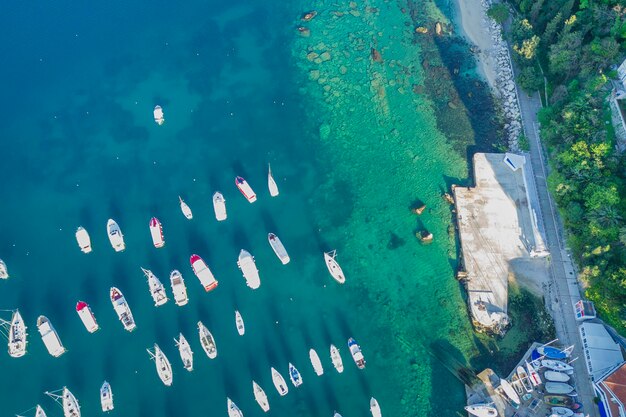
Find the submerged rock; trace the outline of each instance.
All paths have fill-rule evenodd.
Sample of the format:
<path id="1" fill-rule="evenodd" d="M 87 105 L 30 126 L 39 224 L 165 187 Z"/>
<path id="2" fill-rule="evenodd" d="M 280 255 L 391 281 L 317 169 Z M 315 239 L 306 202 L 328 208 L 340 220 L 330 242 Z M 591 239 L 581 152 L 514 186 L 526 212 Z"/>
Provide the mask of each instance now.
<path id="1" fill-rule="evenodd" d="M 378 50 L 374 48 L 371 48 L 371 56 L 373 61 L 376 62 L 382 63 L 383 61 L 382 56 Z"/>
<path id="2" fill-rule="evenodd" d="M 438 35 L 442 35 L 443 31 L 443 27 L 441 23 L 440 22 L 436 22 L 435 29 L 435 33 Z"/>
<path id="3" fill-rule="evenodd" d="M 420 27 L 422 26 L 418 27 L 415 30 L 416 33 L 425 34 L 429 33 L 428 32 L 428 29 L 425 27 Z"/>
<path id="4" fill-rule="evenodd" d="M 323 63 L 324 62 L 327 61 L 331 59 L 331 56 L 329 52 L 323 52 L 319 57 Z"/>
<path id="5" fill-rule="evenodd" d="M 305 37 L 309 37 L 310 35 L 310 29 L 305 27 L 298 27 L 298 30 L 301 36 Z"/>

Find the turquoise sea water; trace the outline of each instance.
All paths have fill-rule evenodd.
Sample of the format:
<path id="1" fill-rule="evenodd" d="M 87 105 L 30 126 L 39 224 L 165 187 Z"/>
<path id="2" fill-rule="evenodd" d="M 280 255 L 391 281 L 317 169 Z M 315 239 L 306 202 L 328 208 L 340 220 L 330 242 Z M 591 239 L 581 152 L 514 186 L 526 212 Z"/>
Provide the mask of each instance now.
<path id="1" fill-rule="evenodd" d="M 462 386 L 435 357 L 443 350 L 461 355 L 472 351 L 472 338 L 458 284 L 454 281 L 455 247 L 449 232 L 451 213 L 439 196 L 450 182 L 467 177 L 466 162 L 439 130 L 428 94 L 417 93 L 423 82 L 419 47 L 412 42 L 412 22 L 400 3 L 382 1 L 303 4 L 251 0 L 224 2 L 188 1 L 183 4 L 157 0 L 143 4 L 116 1 L 88 5 L 65 1 L 6 5 L 0 21 L 6 37 L 0 47 L 4 99 L 0 104 L 0 196 L 0 257 L 7 262 L 12 278 L 0 284 L 0 309 L 20 309 L 30 329 L 28 355 L 18 360 L 0 354 L 0 416 L 22 413 L 39 403 L 54 417 L 63 413 L 43 392 L 68 386 L 79 399 L 84 415 L 99 415 L 99 387 L 106 378 L 112 385 L 116 407 L 113 416 L 226 416 L 226 395 L 235 401 L 247 417 L 263 415 L 252 395 L 252 378 L 268 392 L 272 416 L 331 416 L 334 409 L 346 417 L 369 415 L 369 397 L 377 397 L 385 416 L 415 415 L 454 416 L 464 401 Z M 169 288 L 169 271 L 179 269 L 185 278 L 190 299 L 189 305 L 154 307 L 140 266 L 151 269 Z M 58 360 L 48 355 L 34 324 L 40 313 L 51 319 L 68 351 Z M 139 326 L 134 333 L 124 332 L 107 297 L 112 284 L 123 290 Z M 278 368 L 286 379 L 289 361 L 301 370 L 305 384 L 280 398 L 271 384 L 270 366 Z M 192 252 L 204 257 L 221 284 L 215 291 L 205 294 L 187 263 Z M 235 262 L 242 247 L 254 254 L 263 284 L 256 292 L 247 288 Z M 162 385 L 146 352 L 156 341 L 175 368 L 172 388 Z M 336 249 L 348 281 L 343 287 L 332 281 L 323 262 L 322 251 Z M 218 359 L 210 361 L 199 346 L 196 325 L 202 319 L 217 339 Z M 183 370 L 173 340 L 182 330 L 196 353 L 193 373 Z M 91 304 L 102 330 L 87 334 L 74 309 L 79 298 Z M 125 234 L 127 251 L 115 254 L 106 237 L 106 219 L 115 218 Z M 282 266 L 267 243 L 267 232 L 276 232 L 290 252 L 292 263 Z M 349 337 L 357 338 L 369 363 L 363 372 L 356 369 L 345 346 Z M 152 245 L 147 224 L 152 215 L 162 221 L 167 245 L 158 251 Z M 227 199 L 228 221 L 216 223 L 210 197 L 219 189 Z M 258 203 L 248 204 L 234 186 L 234 176 L 243 175 L 259 195 Z M 73 233 L 80 224 L 90 231 L 94 252 L 86 256 L 78 250 Z M 329 344 L 340 347 L 346 370 L 337 375 L 329 361 Z M 266 186 L 267 162 L 271 164 L 282 194 L 270 199 Z M 326 374 L 317 378 L 308 359 L 308 349 L 315 348 L 322 358 Z M 422 227 L 434 232 L 436 243 L 422 247 L 413 234 Z M 246 323 L 245 337 L 237 336 L 233 310 L 239 309 Z M 180 194 L 194 210 L 194 219 L 188 222 L 178 208 Z M 166 123 L 156 126 L 151 113 L 156 103 L 164 107 Z M 430 208 L 418 219 L 408 209 L 419 198 Z M 305 25 L 299 16 L 312 6 L 319 15 Z M 371 48 L 381 51 L 383 63 L 372 59 Z M 307 26 L 310 36 L 300 36 L 299 25 Z"/>

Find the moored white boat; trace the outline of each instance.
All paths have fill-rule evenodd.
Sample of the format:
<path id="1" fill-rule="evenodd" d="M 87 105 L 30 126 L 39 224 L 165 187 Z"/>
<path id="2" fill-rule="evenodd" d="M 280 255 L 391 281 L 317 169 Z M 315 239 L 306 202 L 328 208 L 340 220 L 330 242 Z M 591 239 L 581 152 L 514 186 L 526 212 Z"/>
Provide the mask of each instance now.
<path id="1" fill-rule="evenodd" d="M 253 190 L 247 182 L 243 177 L 237 176 L 235 180 L 235 183 L 237 187 L 245 198 L 251 203 L 255 202 L 257 199 L 255 192 Z"/>
<path id="2" fill-rule="evenodd" d="M 557 382 L 547 381 L 544 386 L 547 393 L 554 394 L 569 394 L 574 391 L 574 387 L 566 383 L 562 382 Z"/>
<path id="3" fill-rule="evenodd" d="M 279 192 L 278 187 L 273 177 L 270 164 L 268 164 L 268 188 L 271 196 L 274 197 L 279 195 Z"/>
<path id="4" fill-rule="evenodd" d="M 541 360 L 541 365 L 546 368 L 555 371 L 564 372 L 569 374 L 573 372 L 574 368 L 570 365 L 560 361 L 547 359 L 548 360 Z"/>
<path id="5" fill-rule="evenodd" d="M 353 359 L 355 363 L 359 369 L 364 369 L 366 362 L 359 346 L 353 337 L 348 340 L 348 346 Z"/>
<path id="6" fill-rule="evenodd" d="M 160 222 L 155 216 L 150 219 L 149 225 L 152 241 L 155 248 L 159 248 L 164 247 L 165 243 L 162 226 Z"/>
<path id="7" fill-rule="evenodd" d="M 136 328 L 136 324 L 133 316 L 129 306 L 122 293 L 119 289 L 115 287 L 111 287 L 110 292 L 110 298 L 114 309 L 125 329 L 130 332 Z"/>
<path id="8" fill-rule="evenodd" d="M 202 285 L 207 292 L 212 290 L 218 286 L 218 282 L 207 265 L 201 257 L 197 254 L 193 254 L 190 258 L 190 263 L 194 273 L 200 281 Z"/>
<path id="9" fill-rule="evenodd" d="M 198 320 L 198 326 L 199 336 L 202 348 L 210 359 L 216 358 L 217 354 L 216 344 L 212 334 L 202 322 Z"/>
<path id="10" fill-rule="evenodd" d="M 179 339 L 174 338 L 177 348 L 178 346 L 180 356 L 183 363 L 184 368 L 188 371 L 193 371 L 193 352 L 191 349 L 189 344 L 183 334 L 179 332 Z"/>
<path id="11" fill-rule="evenodd" d="M 149 290 L 154 302 L 155 306 L 160 306 L 166 303 L 168 300 L 164 286 L 158 278 L 150 270 L 140 267 L 146 277 L 149 286 Z"/>
<path id="12" fill-rule="evenodd" d="M 525 390 L 529 393 L 533 391 L 532 384 L 529 379 L 526 370 L 523 366 L 518 366 L 516 370 L 516 373 L 521 383 Z"/>
<path id="13" fill-rule="evenodd" d="M 569 381 L 571 377 L 567 374 L 563 372 L 551 371 L 545 371 L 544 376 L 547 381 L 560 382 L 567 382 Z"/>
<path id="14" fill-rule="evenodd" d="M 16 358 L 24 356 L 26 352 L 27 340 L 27 334 L 26 330 L 27 328 L 21 315 L 17 309 L 13 312 L 8 334 L 8 352 L 11 357 Z"/>
<path id="15" fill-rule="evenodd" d="M 382 415 L 380 407 L 378 401 L 373 397 L 371 397 L 370 402 L 370 410 L 373 417 L 382 417 Z"/>
<path id="16" fill-rule="evenodd" d="M 242 412 L 234 402 L 229 398 L 227 398 L 227 409 L 229 417 L 243 417 L 243 413 Z"/>
<path id="17" fill-rule="evenodd" d="M 180 207 L 183 214 L 186 218 L 191 220 L 193 217 L 192 211 L 191 210 L 189 206 L 185 203 L 183 199 L 179 196 Z"/>
<path id="18" fill-rule="evenodd" d="M 331 275 L 337 282 L 341 284 L 345 283 L 345 276 L 341 268 L 337 262 L 335 258 L 336 258 L 336 250 L 329 252 L 325 252 L 324 255 L 325 262 L 329 271 Z"/>
<path id="19" fill-rule="evenodd" d="M 309 354 L 310 360 L 315 372 L 317 376 L 321 376 L 324 372 L 322 364 L 319 356 L 315 350 L 314 349 L 310 349 Z"/>
<path id="20" fill-rule="evenodd" d="M 147 351 L 152 359 L 154 359 L 157 373 L 162 382 L 167 386 L 171 386 L 173 381 L 173 375 L 171 365 L 168 359 L 163 352 L 155 342 L 153 350 L 147 349 Z"/>
<path id="21" fill-rule="evenodd" d="M 289 373 L 290 379 L 292 383 L 295 387 L 297 387 L 301 385 L 303 381 L 300 373 L 295 366 L 291 363 L 289 363 Z"/>
<path id="22" fill-rule="evenodd" d="M 62 344 L 60 339 L 56 331 L 52 325 L 47 317 L 40 315 L 37 320 L 37 326 L 38 330 L 41 335 L 43 341 L 50 355 L 57 357 L 61 356 L 66 350 Z"/>
<path id="23" fill-rule="evenodd" d="M 35 417 L 47 417 L 46 413 L 40 405 L 38 405 L 36 406 Z"/>
<path id="24" fill-rule="evenodd" d="M 344 369 L 343 363 L 339 350 L 335 345 L 331 344 L 330 347 L 330 355 L 333 365 L 337 371 L 337 372 L 342 373 Z"/>
<path id="25" fill-rule="evenodd" d="M 119 226 L 113 219 L 109 219 L 107 223 L 107 231 L 110 242 L 112 246 L 116 252 L 120 252 L 125 250 L 125 244 L 123 235 Z"/>
<path id="26" fill-rule="evenodd" d="M 0 258 L 0 279 L 5 279 L 9 278 L 8 267 L 7 269 L 6 263 L 2 260 Z"/>
<path id="27" fill-rule="evenodd" d="M 114 409 L 113 397 L 112 390 L 109 383 L 105 380 L 102 385 L 100 391 L 101 407 L 103 412 L 107 412 Z"/>
<path id="28" fill-rule="evenodd" d="M 255 263 L 254 258 L 247 250 L 242 249 L 239 255 L 237 264 L 241 271 L 246 281 L 247 286 L 253 289 L 258 289 L 260 285 L 260 279 L 259 275 L 258 270 Z"/>
<path id="29" fill-rule="evenodd" d="M 185 306 L 188 302 L 188 298 L 185 284 L 181 273 L 177 270 L 173 270 L 170 274 L 170 281 L 173 294 L 176 305 L 181 306 Z"/>
<path id="30" fill-rule="evenodd" d="M 164 122 L 164 113 L 162 107 L 159 105 L 154 106 L 153 115 L 155 121 L 159 126 L 163 124 Z"/>
<path id="31" fill-rule="evenodd" d="M 236 327 L 238 332 L 241 337 L 245 334 L 245 325 L 242 317 L 239 311 L 237 309 L 235 312 L 235 317 Z"/>
<path id="32" fill-rule="evenodd" d="M 278 237 L 273 233 L 268 233 L 268 240 L 274 252 L 283 264 L 286 264 L 290 262 L 290 258 L 284 246 Z"/>
<path id="33" fill-rule="evenodd" d="M 505 395 L 509 398 L 513 404 L 513 407 L 516 408 L 521 404 L 520 398 L 519 396 L 511 385 L 506 379 L 502 378 L 500 380 L 501 385 L 500 386 Z"/>
<path id="34" fill-rule="evenodd" d="M 86 254 L 92 252 L 90 237 L 87 231 L 81 226 L 79 226 L 76 231 L 75 236 L 79 247 L 82 252 Z"/>
<path id="35" fill-rule="evenodd" d="M 342 417 L 342 415 L 335 411 L 334 412 L 333 417 Z"/>
<path id="36" fill-rule="evenodd" d="M 272 367 L 271 370 L 272 380 L 275 387 L 278 392 L 281 396 L 285 396 L 288 392 L 288 387 L 285 380 L 282 376 L 276 369 Z"/>
<path id="37" fill-rule="evenodd" d="M 475 404 L 469 405 L 464 407 L 466 411 L 470 414 L 474 416 L 481 417 L 494 417 L 498 416 L 497 409 L 491 404 Z"/>
<path id="38" fill-rule="evenodd" d="M 65 417 L 80 417 L 81 415 L 80 406 L 75 396 L 65 387 L 63 389 L 63 398 L 62 403 Z"/>
<path id="39" fill-rule="evenodd" d="M 253 390 L 254 396 L 256 401 L 262 409 L 265 412 L 269 411 L 270 408 L 266 393 L 264 391 L 254 380 L 252 382 L 253 386 Z"/>
<path id="40" fill-rule="evenodd" d="M 541 378 L 536 370 L 532 364 L 526 361 L 526 367 L 528 371 L 528 373 L 529 379 L 533 386 L 535 387 L 539 386 L 542 382 Z"/>
<path id="41" fill-rule="evenodd" d="M 217 221 L 222 221 L 227 219 L 227 214 L 225 202 L 227 202 L 219 191 L 214 193 L 213 198 L 213 205 L 215 214 Z"/>
<path id="42" fill-rule="evenodd" d="M 93 313 L 88 304 L 82 301 L 78 301 L 76 306 L 76 310 L 78 315 L 88 332 L 93 333 L 99 329 L 99 326 L 97 322 Z"/>

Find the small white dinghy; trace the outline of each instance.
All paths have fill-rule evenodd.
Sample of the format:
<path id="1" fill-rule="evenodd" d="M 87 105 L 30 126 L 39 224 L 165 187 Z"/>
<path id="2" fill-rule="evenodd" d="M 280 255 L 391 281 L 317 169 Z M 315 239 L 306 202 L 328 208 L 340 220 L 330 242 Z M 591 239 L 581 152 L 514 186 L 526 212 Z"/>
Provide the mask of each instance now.
<path id="1" fill-rule="evenodd" d="M 179 306 L 185 306 L 188 302 L 188 298 L 185 284 L 181 273 L 177 270 L 173 270 L 170 274 L 170 280 L 172 291 L 174 296 L 175 304 Z"/>
<path id="2" fill-rule="evenodd" d="M 335 259 L 336 257 L 336 250 L 329 252 L 325 252 L 324 255 L 325 262 L 329 271 L 331 275 L 337 282 L 341 284 L 345 283 L 345 276 L 341 268 Z"/>
<path id="3" fill-rule="evenodd" d="M 573 373 L 574 369 L 572 366 L 561 361 L 548 359 L 549 360 L 541 360 L 541 365 L 546 368 L 550 370 L 562 372 L 569 374 Z"/>
<path id="4" fill-rule="evenodd" d="M 238 407 L 231 399 L 227 397 L 227 406 L 228 416 L 231 417 L 243 417 L 243 413 L 242 412 Z"/>
<path id="5" fill-rule="evenodd" d="M 37 326 L 38 330 L 47 349 L 50 355 L 56 357 L 60 356 L 67 351 L 62 344 L 60 339 L 56 331 L 52 325 L 47 317 L 40 315 L 37 320 Z"/>
<path id="6" fill-rule="evenodd" d="M 567 382 L 569 381 L 571 377 L 567 374 L 562 372 L 552 371 L 545 371 L 544 376 L 547 381 L 560 382 Z"/>
<path id="7" fill-rule="evenodd" d="M 247 250 L 242 249 L 239 255 L 237 264 L 241 271 L 246 281 L 247 286 L 253 289 L 257 289 L 261 286 L 259 274 L 255 263 L 254 258 Z"/>
<path id="8" fill-rule="evenodd" d="M 8 270 L 6 264 L 3 260 L 0 259 L 0 279 L 5 279 L 9 278 L 9 275 Z"/>
<path id="9" fill-rule="evenodd" d="M 569 417 L 574 416 L 574 411 L 568 408 L 564 407 L 552 407 L 551 410 L 552 415 L 550 416 L 559 416 Z"/>
<path id="10" fill-rule="evenodd" d="M 268 412 L 270 408 L 266 393 L 264 391 L 254 380 L 252 381 L 253 387 L 253 391 L 256 402 L 257 402 L 264 412 Z"/>
<path id="11" fill-rule="evenodd" d="M 337 372 L 342 373 L 344 370 L 343 362 L 338 348 L 335 345 L 331 344 L 330 347 L 330 355 L 333 365 L 337 371 Z"/>
<path id="12" fill-rule="evenodd" d="M 113 396 L 111 388 L 109 383 L 105 380 L 102 385 L 100 391 L 100 395 L 102 411 L 106 412 L 110 411 L 114 409 Z"/>
<path id="13" fill-rule="evenodd" d="M 505 395 L 514 403 L 514 408 L 518 408 L 521 403 L 519 396 L 511 385 L 506 379 L 502 378 L 500 380 L 501 384 L 500 386 Z"/>
<path id="14" fill-rule="evenodd" d="M 271 370 L 272 380 L 275 387 L 278 392 L 281 396 L 285 396 L 288 392 L 288 387 L 285 380 L 282 376 L 276 369 L 272 367 Z"/>
<path id="15" fill-rule="evenodd" d="M 498 416 L 497 409 L 491 404 L 475 404 L 469 405 L 464 407 L 466 411 L 470 414 L 474 416 L 481 417 L 494 417 Z"/>
<path id="16" fill-rule="evenodd" d="M 155 121 L 159 126 L 163 124 L 165 120 L 164 119 L 164 113 L 162 107 L 159 105 L 154 106 L 153 115 Z"/>
<path id="17" fill-rule="evenodd" d="M 279 195 L 279 192 L 278 187 L 272 175 L 271 168 L 270 164 L 268 164 L 268 187 L 271 197 L 275 197 Z"/>
<path id="18" fill-rule="evenodd" d="M 525 362 L 528 373 L 529 379 L 533 386 L 536 387 L 542 384 L 542 380 L 535 368 L 532 364 L 527 361 Z"/>
<path id="19" fill-rule="evenodd" d="M 109 219 L 107 223 L 107 231 L 110 242 L 112 246 L 116 252 L 120 252 L 125 250 L 125 246 L 124 237 L 119 226 L 113 219 Z"/>
<path id="20" fill-rule="evenodd" d="M 193 217 L 192 211 L 191 210 L 189 206 L 185 203 L 183 199 L 179 196 L 180 207 L 183 214 L 186 218 L 191 220 Z"/>
<path id="21" fill-rule="evenodd" d="M 216 344 L 212 334 L 202 322 L 198 320 L 198 326 L 199 336 L 202 348 L 210 359 L 216 359 L 217 353 Z"/>
<path id="22" fill-rule="evenodd" d="M 370 402 L 370 410 L 373 417 L 382 417 L 382 415 L 380 407 L 377 400 L 373 397 L 371 397 Z"/>
<path id="23" fill-rule="evenodd" d="M 552 382 L 550 381 L 545 383 L 545 389 L 547 393 L 554 394 L 568 394 L 574 391 L 574 387 L 566 383 L 562 382 Z"/>
<path id="24" fill-rule="evenodd" d="M 219 191 L 214 193 L 213 198 L 213 205 L 215 214 L 217 221 L 223 221 L 227 219 L 227 214 L 226 207 L 225 203 L 226 201 L 223 195 Z"/>
<path id="25" fill-rule="evenodd" d="M 149 286 L 149 290 L 154 302 L 156 307 L 160 306 L 164 304 L 169 300 L 166 294 L 164 285 L 161 282 L 150 270 L 140 267 L 146 277 Z"/>
<path id="26" fill-rule="evenodd" d="M 239 311 L 237 309 L 235 312 L 235 317 L 236 327 L 238 332 L 241 337 L 245 334 L 245 327 L 243 319 Z"/>
<path id="27" fill-rule="evenodd" d="M 160 221 L 155 216 L 150 219 L 149 225 L 152 241 L 155 248 L 162 248 L 165 244 L 162 225 Z"/>
<path id="28" fill-rule="evenodd" d="M 86 254 L 92 252 L 90 237 L 87 231 L 81 226 L 79 226 L 75 234 L 76 239 L 79 247 L 82 252 Z"/>
<path id="29" fill-rule="evenodd" d="M 324 372 L 322 364 L 319 356 L 315 350 L 314 349 L 310 349 L 309 354 L 310 360 L 316 374 L 319 376 L 323 375 Z"/>
<path id="30" fill-rule="evenodd" d="M 154 359 L 157 373 L 162 382 L 167 386 L 171 386 L 173 381 L 173 375 L 171 365 L 168 359 L 156 343 L 155 342 L 153 350 L 147 349 L 147 351 L 152 359 Z"/>
<path id="31" fill-rule="evenodd" d="M 284 246 L 278 237 L 273 233 L 268 233 L 268 240 L 274 252 L 281 262 L 284 265 L 290 262 L 290 258 Z"/>
<path id="32" fill-rule="evenodd" d="M 178 339 L 174 338 L 175 343 L 179 350 L 179 352 L 184 368 L 188 371 L 193 371 L 193 352 L 190 347 L 186 339 L 181 332 Z"/>

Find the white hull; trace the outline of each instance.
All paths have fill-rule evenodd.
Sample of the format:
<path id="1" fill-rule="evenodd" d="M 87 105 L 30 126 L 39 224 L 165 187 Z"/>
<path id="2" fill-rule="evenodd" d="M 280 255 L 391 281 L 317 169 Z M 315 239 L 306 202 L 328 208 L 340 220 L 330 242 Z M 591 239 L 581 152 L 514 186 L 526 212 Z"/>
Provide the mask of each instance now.
<path id="1" fill-rule="evenodd" d="M 215 215 L 217 221 L 223 221 L 227 219 L 227 214 L 226 207 L 225 203 L 226 201 L 223 196 L 220 192 L 216 192 L 213 196 L 213 204 Z"/>
<path id="2" fill-rule="evenodd" d="M 303 382 L 302 376 L 301 375 L 297 369 L 293 364 L 289 363 L 289 376 L 291 381 L 294 386 L 295 387 L 299 387 Z"/>
<path id="3" fill-rule="evenodd" d="M 501 387 L 506 396 L 514 403 L 517 405 L 521 404 L 520 399 L 518 395 L 510 384 L 506 379 L 502 378 L 500 381 L 501 383 Z"/>
<path id="4" fill-rule="evenodd" d="M 110 384 L 105 380 L 100 390 L 101 406 L 103 412 L 107 412 L 114 409 L 113 396 Z"/>
<path id="5" fill-rule="evenodd" d="M 74 395 L 66 388 L 64 386 L 63 391 L 63 395 L 62 402 L 64 413 L 64 417 L 80 417 L 81 415 L 80 407 L 78 402 Z"/>
<path id="6" fill-rule="evenodd" d="M 229 398 L 227 398 L 227 409 L 229 417 L 243 417 L 243 414 L 236 404 Z"/>
<path id="7" fill-rule="evenodd" d="M 161 106 L 157 105 L 154 109 L 153 112 L 153 116 L 155 121 L 159 126 L 163 124 L 165 120 L 164 119 L 164 115 L 163 110 Z"/>
<path id="8" fill-rule="evenodd" d="M 119 289 L 112 287 L 110 291 L 110 295 L 111 301 L 118 318 L 121 322 L 126 330 L 130 332 L 134 330 L 136 326 L 132 313 L 123 295 Z"/>
<path id="9" fill-rule="evenodd" d="M 573 371 L 573 367 L 570 365 L 560 361 L 556 360 L 541 360 L 541 365 L 546 368 L 555 371 L 565 372 L 569 374 Z"/>
<path id="10" fill-rule="evenodd" d="M 257 199 L 255 192 L 253 190 L 246 180 L 241 177 L 236 177 L 235 181 L 236 185 L 242 194 L 250 203 L 254 203 Z"/>
<path id="11" fill-rule="evenodd" d="M 552 414 L 551 417 L 553 416 L 557 416 L 568 417 L 574 416 L 574 411 L 568 408 L 564 407 L 552 407 L 551 410 Z"/>
<path id="12" fill-rule="evenodd" d="M 235 317 L 236 327 L 239 335 L 242 336 L 245 334 L 245 325 L 242 317 L 239 311 L 235 311 Z"/>
<path id="13" fill-rule="evenodd" d="M 2 260 L 0 260 L 0 279 L 5 279 L 9 278 L 9 275 L 7 267 L 4 261 Z"/>
<path id="14" fill-rule="evenodd" d="M 341 356 L 337 347 L 331 344 L 330 349 L 330 355 L 333 365 L 337 371 L 337 372 L 342 373 L 344 370 L 343 362 Z"/>
<path id="15" fill-rule="evenodd" d="M 162 248 L 165 244 L 162 226 L 159 220 L 155 217 L 150 219 L 149 225 L 152 241 L 155 248 Z"/>
<path id="16" fill-rule="evenodd" d="M 571 385 L 563 382 L 546 382 L 545 385 L 545 390 L 547 393 L 554 394 L 568 394 L 575 390 L 574 389 Z"/>
<path id="17" fill-rule="evenodd" d="M 382 417 L 382 415 L 380 407 L 376 399 L 372 397 L 370 400 L 370 410 L 373 417 Z"/>
<path id="18" fill-rule="evenodd" d="M 525 368 L 522 366 L 518 366 L 516 370 L 517 375 L 521 383 L 525 390 L 529 393 L 533 391 L 532 383 L 530 381 L 527 373 Z"/>
<path id="19" fill-rule="evenodd" d="M 271 197 L 275 197 L 279 195 L 279 192 L 278 187 L 272 175 L 271 168 L 268 163 L 268 187 Z"/>
<path id="20" fill-rule="evenodd" d="M 14 310 L 9 330 L 8 343 L 8 349 L 10 357 L 16 358 L 24 356 L 26 352 L 27 338 L 26 327 L 22 317 L 18 310 Z"/>
<path id="21" fill-rule="evenodd" d="M 178 270 L 173 270 L 170 275 L 170 281 L 173 294 L 176 305 L 181 306 L 185 306 L 188 302 L 188 298 L 186 288 L 183 277 Z"/>
<path id="22" fill-rule="evenodd" d="M 474 416 L 481 417 L 494 417 L 498 416 L 497 409 L 492 406 L 488 404 L 476 404 L 470 405 L 465 407 L 465 410 L 470 414 Z"/>
<path id="23" fill-rule="evenodd" d="M 349 350 L 353 359 L 355 363 L 359 369 L 364 369 L 366 362 L 359 346 L 353 338 L 349 338 L 348 344 Z"/>
<path id="24" fill-rule="evenodd" d="M 116 252 L 120 252 L 125 250 L 125 244 L 124 240 L 123 235 L 119 226 L 113 219 L 109 219 L 107 223 L 107 231 L 110 242 L 112 246 Z"/>
<path id="25" fill-rule="evenodd" d="M 258 289 L 260 286 L 260 279 L 258 271 L 255 264 L 253 256 L 247 251 L 242 249 L 240 252 L 237 264 L 241 270 L 243 275 L 246 280 L 246 285 L 252 289 Z"/>
<path id="26" fill-rule="evenodd" d="M 273 233 L 268 233 L 268 240 L 273 250 L 276 255 L 280 260 L 283 265 L 290 262 L 290 258 L 284 246 L 278 237 Z"/>
<path id="27" fill-rule="evenodd" d="M 179 196 L 180 207 L 183 214 L 187 219 L 191 220 L 193 217 L 192 211 L 191 210 L 189 206 L 185 203 L 183 199 Z"/>
<path id="28" fill-rule="evenodd" d="M 277 370 L 272 367 L 271 370 L 273 384 L 280 395 L 283 396 L 287 395 L 288 391 L 288 387 L 285 380 L 282 376 Z"/>
<path id="29" fill-rule="evenodd" d="M 310 349 L 309 354 L 310 360 L 315 372 L 317 376 L 321 376 L 324 372 L 322 364 L 318 354 L 317 353 L 314 349 Z"/>
<path id="30" fill-rule="evenodd" d="M 528 362 L 526 362 L 526 366 L 528 373 L 530 382 L 531 382 L 534 387 L 535 387 L 539 386 L 542 382 L 541 378 L 536 370 L 532 364 Z"/>
<path id="31" fill-rule="evenodd" d="M 46 316 L 39 316 L 37 323 L 38 330 L 42 337 L 42 339 L 50 355 L 57 357 L 61 356 L 66 350 L 62 344 L 60 339 L 56 331 Z"/>
<path id="32" fill-rule="evenodd" d="M 568 374 L 560 372 L 554 371 L 545 371 L 544 376 L 547 381 L 558 382 L 568 382 L 571 378 Z"/>
<path id="33" fill-rule="evenodd" d="M 153 299 L 154 303 L 156 307 L 163 305 L 168 301 L 164 285 L 160 281 L 151 271 L 143 268 L 141 268 L 147 279 L 148 284 L 150 293 Z"/>
<path id="34" fill-rule="evenodd" d="M 325 252 L 324 255 L 325 262 L 329 271 L 331 275 L 337 282 L 341 284 L 345 283 L 345 276 L 341 268 L 335 259 L 336 255 L 336 251 L 332 250 L 334 251 L 329 252 Z"/>
<path id="35" fill-rule="evenodd" d="M 92 252 L 90 237 L 87 231 L 82 227 L 78 227 L 75 236 L 79 247 L 82 252 L 86 254 Z"/>
<path id="36" fill-rule="evenodd" d="M 155 362 L 157 373 L 163 384 L 167 386 L 171 386 L 173 381 L 173 375 L 171 365 L 168 359 L 156 343 L 154 346 L 154 352 L 151 352 L 148 348 L 147 350 L 151 357 Z"/>
<path id="37" fill-rule="evenodd" d="M 199 336 L 202 348 L 210 359 L 215 359 L 217 356 L 217 352 L 215 340 L 210 332 L 200 320 L 198 323 Z"/>
<path id="38" fill-rule="evenodd" d="M 253 390 L 254 396 L 256 401 L 264 412 L 268 412 L 270 408 L 266 393 L 264 391 L 254 380 L 253 382 Z"/>
<path id="39" fill-rule="evenodd" d="M 88 304 L 84 302 L 80 301 L 77 303 L 76 310 L 78 315 L 85 327 L 88 332 L 93 333 L 95 332 L 100 328 Z"/>
<path id="40" fill-rule="evenodd" d="M 36 407 L 35 417 L 47 417 L 47 416 L 42 407 L 38 405 Z"/>
<path id="41" fill-rule="evenodd" d="M 177 348 L 178 346 L 180 356 L 183 363 L 184 368 L 188 371 L 193 371 L 193 352 L 190 347 L 190 346 L 185 338 L 181 332 L 179 335 L 179 339 L 174 338 Z"/>
<path id="42" fill-rule="evenodd" d="M 206 291 L 208 292 L 212 290 L 218 286 L 218 282 L 207 265 L 201 257 L 195 254 L 191 256 L 190 261 L 193 270 L 195 274 Z"/>

